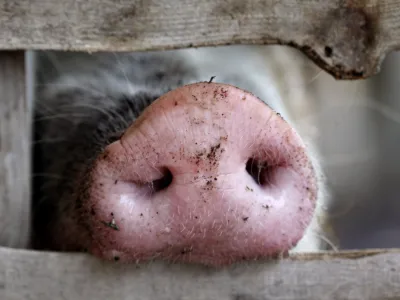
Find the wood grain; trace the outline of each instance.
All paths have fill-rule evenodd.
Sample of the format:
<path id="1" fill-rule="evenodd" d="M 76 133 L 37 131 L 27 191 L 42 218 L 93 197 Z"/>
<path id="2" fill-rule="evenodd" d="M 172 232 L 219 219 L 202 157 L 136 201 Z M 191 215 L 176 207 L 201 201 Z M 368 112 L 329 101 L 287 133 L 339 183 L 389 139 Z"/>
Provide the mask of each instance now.
<path id="1" fill-rule="evenodd" d="M 25 97 L 25 79 L 24 52 L 20 51 L 0 51 L 0 245 L 12 247 L 26 247 L 29 239 L 30 215 L 30 157 L 31 131 L 30 133 L 31 119 L 30 110 Z"/>
<path id="2" fill-rule="evenodd" d="M 147 300 L 198 299 L 239 300 L 290 299 L 297 300 L 330 299 L 373 300 L 400 299 L 400 250 L 385 251 L 345 252 L 331 256 L 327 254 L 305 255 L 268 263 L 251 263 L 220 270 L 187 267 L 157 263 L 141 267 L 103 263 L 96 259 L 84 254 L 69 254 L 15 250 L 0 247 L 0 299 L 15 300 L 23 299 L 38 300 L 69 299 L 79 300 L 100 299 L 134 299 Z"/>
<path id="3" fill-rule="evenodd" d="M 61 1 L 45 0 L 0 0 L 0 49 L 49 49 L 91 51 L 132 51 L 153 50 L 233 44 L 286 44 L 297 48 L 304 52 L 317 64 L 338 79 L 353 79 L 369 77 L 379 71 L 380 65 L 387 53 L 400 47 L 400 0 L 202 0 L 119 0 L 65 0 Z"/>

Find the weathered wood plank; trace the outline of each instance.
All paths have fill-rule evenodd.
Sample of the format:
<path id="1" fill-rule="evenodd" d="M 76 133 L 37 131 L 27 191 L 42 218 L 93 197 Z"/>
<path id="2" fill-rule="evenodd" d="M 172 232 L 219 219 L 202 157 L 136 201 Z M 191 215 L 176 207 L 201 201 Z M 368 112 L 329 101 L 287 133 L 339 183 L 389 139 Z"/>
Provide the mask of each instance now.
<path id="1" fill-rule="evenodd" d="M 245 300 L 283 299 L 308 300 L 319 299 L 383 300 L 400 298 L 400 250 L 359 252 L 345 252 L 330 256 L 326 254 L 306 255 L 286 259 L 276 262 L 240 265 L 222 270 L 197 269 L 187 266 L 169 265 L 156 263 L 140 267 L 103 263 L 87 255 L 81 254 L 64 254 L 0 248 L 0 299 L 15 300 L 23 299 L 40 300 L 67 299 L 129 299 L 152 300 L 192 299 Z"/>
<path id="2" fill-rule="evenodd" d="M 0 245 L 12 247 L 26 247 L 29 239 L 30 217 L 30 177 L 31 111 L 26 100 L 25 87 L 25 72 L 24 51 L 2 51 L 0 54 Z"/>
<path id="3" fill-rule="evenodd" d="M 132 51 L 181 48 L 185 47 L 236 44 L 288 44 L 300 49 L 319 65 L 337 78 L 346 79 L 365 78 L 378 72 L 380 65 L 386 54 L 400 46 L 400 0 L 249 0 L 245 1 L 239 0 L 119 0 L 65 0 L 61 1 L 45 0 L 0 0 L 0 49 L 50 49 L 96 51 Z"/>

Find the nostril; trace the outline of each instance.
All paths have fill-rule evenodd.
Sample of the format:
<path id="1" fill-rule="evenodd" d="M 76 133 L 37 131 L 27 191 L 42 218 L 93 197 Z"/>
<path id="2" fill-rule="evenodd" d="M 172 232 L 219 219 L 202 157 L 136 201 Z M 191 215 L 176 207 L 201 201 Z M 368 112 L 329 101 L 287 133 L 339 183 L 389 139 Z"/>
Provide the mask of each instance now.
<path id="1" fill-rule="evenodd" d="M 262 161 L 252 158 L 251 158 L 247 161 L 246 166 L 246 170 L 248 173 L 254 180 L 257 184 L 261 186 L 265 186 L 271 183 L 272 178 L 274 169 L 274 167 L 270 165 L 266 161 Z"/>
<path id="2" fill-rule="evenodd" d="M 163 175 L 162 177 L 151 182 L 149 184 L 151 188 L 153 193 L 161 191 L 167 188 L 171 183 L 173 178 L 172 174 L 170 170 L 166 168 L 164 168 L 160 171 Z"/>

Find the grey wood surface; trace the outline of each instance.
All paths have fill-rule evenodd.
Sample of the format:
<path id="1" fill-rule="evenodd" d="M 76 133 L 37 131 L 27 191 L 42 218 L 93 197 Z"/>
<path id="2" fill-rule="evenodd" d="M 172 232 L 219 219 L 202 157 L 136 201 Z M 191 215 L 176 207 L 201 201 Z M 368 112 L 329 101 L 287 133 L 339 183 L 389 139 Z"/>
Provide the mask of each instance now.
<path id="1" fill-rule="evenodd" d="M 72 299 L 70 300 L 111 299 L 170 300 L 175 299 L 256 300 L 272 299 L 315 300 L 345 299 L 358 300 L 388 300 L 400 299 L 400 250 L 384 251 L 344 252 L 330 256 L 326 254 L 304 255 L 268 263 L 248 263 L 220 270 L 194 268 L 156 263 L 140 267 L 132 265 L 118 265 L 111 263 L 103 263 L 89 255 L 41 252 L 0 248 L 0 299 L 13 300 L 27 299 L 34 300 Z"/>
<path id="2" fill-rule="evenodd" d="M 31 110 L 26 100 L 25 93 L 25 76 L 24 55 L 24 51 L 0 51 L 0 245 L 12 247 L 26 247 L 29 241 L 30 213 L 30 169 L 31 121 Z"/>
<path id="3" fill-rule="evenodd" d="M 361 1 L 345 0 L 225 0 L 119 0 L 65 0 L 61 1 L 47 0 L 0 0 L 0 49 L 51 49 L 97 51 L 131 51 L 188 47 L 247 43 L 252 44 L 286 44 L 299 48 L 320 66 L 337 78 L 347 79 L 368 77 L 376 73 L 386 54 L 400 46 L 400 0 L 365 0 Z"/>

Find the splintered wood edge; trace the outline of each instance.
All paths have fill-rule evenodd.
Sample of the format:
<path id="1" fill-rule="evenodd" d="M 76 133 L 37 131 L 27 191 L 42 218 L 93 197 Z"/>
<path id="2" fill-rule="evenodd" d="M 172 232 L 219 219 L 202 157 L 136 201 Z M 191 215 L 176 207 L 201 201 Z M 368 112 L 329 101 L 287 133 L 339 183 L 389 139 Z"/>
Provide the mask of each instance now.
<path id="1" fill-rule="evenodd" d="M 387 54 L 400 46 L 400 0 L 365 0 L 361 1 L 347 0 L 221 0 L 162 0 L 158 1 L 126 0 L 116 2 L 112 0 L 103 0 L 100 6 L 97 0 L 70 0 L 58 1 L 24 0 L 14 1 L 0 0 L 0 49 L 47 49 L 91 52 L 98 51 L 146 51 L 235 44 L 279 44 L 294 47 L 306 54 L 310 59 L 337 79 L 355 79 L 366 78 L 379 72 L 381 63 Z"/>
<path id="2" fill-rule="evenodd" d="M 273 261 L 244 263 L 219 270 L 209 268 L 156 263 L 139 266 L 103 262 L 87 254 L 69 254 L 0 248 L 0 299 L 12 300 L 17 299 L 45 300 L 49 299 L 136 299 L 145 300 L 168 299 L 233 299 L 238 300 L 291 299 L 296 300 L 331 299 L 373 300 L 400 299 L 400 249 L 383 249 L 360 251 L 329 252 L 314 254 L 303 254 Z"/>

